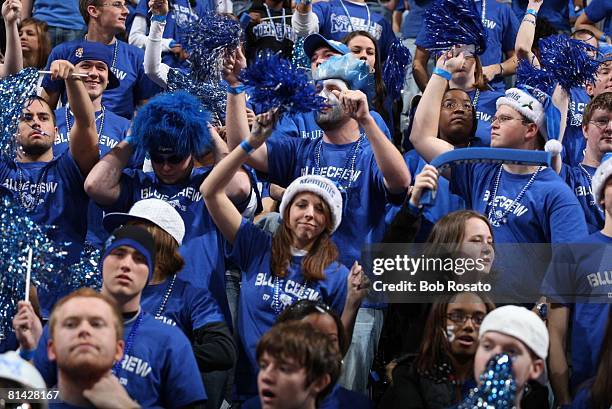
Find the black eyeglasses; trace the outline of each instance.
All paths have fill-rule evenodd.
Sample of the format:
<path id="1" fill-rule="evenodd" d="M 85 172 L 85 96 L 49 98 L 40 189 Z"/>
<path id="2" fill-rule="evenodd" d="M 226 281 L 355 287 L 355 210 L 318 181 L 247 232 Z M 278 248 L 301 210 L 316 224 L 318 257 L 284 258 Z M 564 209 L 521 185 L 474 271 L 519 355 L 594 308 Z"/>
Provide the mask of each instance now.
<path id="1" fill-rule="evenodd" d="M 185 160 L 186 156 L 174 155 L 166 155 L 152 154 L 151 153 L 150 158 L 152 162 L 158 164 L 162 164 L 167 163 L 172 165 L 176 165 L 180 163 Z"/>
<path id="2" fill-rule="evenodd" d="M 485 314 L 481 313 L 467 314 L 462 311 L 453 311 L 447 314 L 447 318 L 453 322 L 457 324 L 465 324 L 470 318 L 475 326 L 480 326 L 485 318 Z"/>

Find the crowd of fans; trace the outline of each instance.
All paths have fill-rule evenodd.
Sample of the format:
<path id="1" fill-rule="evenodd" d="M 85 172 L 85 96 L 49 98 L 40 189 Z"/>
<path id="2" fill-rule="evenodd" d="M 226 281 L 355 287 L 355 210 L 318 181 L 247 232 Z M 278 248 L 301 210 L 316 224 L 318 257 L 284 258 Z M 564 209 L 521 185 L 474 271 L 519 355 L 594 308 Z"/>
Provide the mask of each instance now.
<path id="1" fill-rule="evenodd" d="M 0 376 L 6 388 L 55 388 L 60 392 L 49 408 L 437 408 L 464 407 L 487 378 L 503 370 L 504 356 L 511 362 L 512 395 L 504 408 L 612 408 L 612 256 L 612 169 L 612 105 L 612 2 L 608 0 L 473 0 L 486 35 L 486 48 L 462 43 L 441 52 L 428 49 L 424 19 L 432 0 L 295 0 L 224 0 L 3 0 L 2 79 L 29 67 L 51 72 L 40 76 L 37 95 L 27 99 L 18 122 L 15 158 L 0 158 L 0 195 L 11 198 L 64 249 L 66 266 L 80 262 L 86 244 L 100 249 L 99 271 L 101 287 L 38 294 L 33 286 L 29 301 L 19 301 L 10 332 L 0 338 Z M 486 284 L 493 290 L 448 291 L 425 301 L 390 302 L 376 295 L 364 247 L 381 243 L 411 251 L 414 243 L 422 243 L 423 257 L 479 260 L 482 268 L 475 274 L 452 271 L 418 271 L 421 279 Z M 211 16 L 213 11 L 240 22 L 245 34 L 239 47 L 223 54 L 216 65 L 228 98 L 224 118 L 212 121 L 197 97 L 185 91 L 168 92 L 171 74 L 195 70 L 181 36 L 188 25 Z M 319 112 L 280 114 L 254 104 L 240 74 L 267 50 L 289 59 L 303 53 L 310 62 L 308 72 L 327 104 Z M 538 40 L 558 33 L 590 45 L 589 57 L 599 64 L 594 80 L 567 91 L 558 86 L 544 101 L 515 80 L 519 58 L 538 68 L 542 63 Z M 551 152 L 551 166 L 512 162 L 462 162 L 438 169 L 429 163 L 451 151 L 476 147 Z M 412 54 L 400 98 L 394 98 L 381 74 L 399 38 Z M 185 140 L 198 141 L 199 152 L 184 150 Z M 535 245 L 548 244 L 546 257 Z"/>

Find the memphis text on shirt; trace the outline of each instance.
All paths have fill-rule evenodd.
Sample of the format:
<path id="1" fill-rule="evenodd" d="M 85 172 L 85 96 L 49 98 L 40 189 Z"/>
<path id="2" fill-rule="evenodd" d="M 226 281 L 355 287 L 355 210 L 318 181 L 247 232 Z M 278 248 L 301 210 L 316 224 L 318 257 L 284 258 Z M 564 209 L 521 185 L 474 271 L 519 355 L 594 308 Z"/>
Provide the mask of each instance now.
<path id="1" fill-rule="evenodd" d="M 587 275 L 587 279 L 591 288 L 596 288 L 602 286 L 612 286 L 612 271 L 605 271 L 601 272 L 592 273 Z"/>
<path id="2" fill-rule="evenodd" d="M 281 280 L 284 283 L 281 289 L 284 293 L 292 295 L 299 299 L 306 299 L 315 301 L 320 299 L 320 295 L 318 291 L 307 286 L 306 284 L 297 282 L 289 279 Z M 269 287 L 273 292 L 274 290 L 277 278 L 267 273 L 258 273 L 256 278 L 255 285 L 256 287 L 261 286 Z"/>
<path id="3" fill-rule="evenodd" d="M 147 377 L 151 373 L 152 369 L 149 363 L 139 358 L 125 354 L 121 362 L 121 367 L 124 371 L 132 373 L 138 375 L 143 378 Z M 120 383 L 127 386 L 127 379 L 123 377 L 120 378 Z"/>
<path id="4" fill-rule="evenodd" d="M 314 167 L 305 166 L 307 167 L 301 169 L 301 176 L 312 174 L 317 174 L 328 178 L 334 180 L 348 180 L 350 179 L 352 183 L 355 183 L 363 171 L 359 170 L 355 170 L 347 169 L 341 167 L 329 166 L 321 167 L 317 173 Z"/>
<path id="5" fill-rule="evenodd" d="M 331 33 L 348 33 L 354 31 L 364 31 L 368 32 L 377 40 L 379 40 L 382 34 L 382 27 L 380 24 L 372 22 L 368 25 L 368 21 L 362 18 L 356 17 L 351 17 L 350 19 L 344 14 L 338 15 L 332 12 L 331 17 Z"/>
<path id="6" fill-rule="evenodd" d="M 47 192 L 55 193 L 58 186 L 58 182 L 45 182 L 38 184 L 27 181 L 22 182 L 21 184 L 16 180 L 8 178 L 4 181 L 3 186 L 11 190 L 16 191 L 25 191 L 35 195 L 38 191 L 40 194 L 49 193 Z"/>
<path id="7" fill-rule="evenodd" d="M 104 146 L 113 149 L 119 142 L 105 135 L 101 135 L 98 142 L 99 146 Z M 62 133 L 58 133 L 54 142 L 54 146 L 62 143 L 69 143 L 70 139 L 69 135 Z"/>
<path id="8" fill-rule="evenodd" d="M 501 195 L 497 195 L 494 200 L 492 205 L 494 209 L 498 208 L 507 209 L 513 204 L 514 200 Z M 529 209 L 523 205 L 519 203 L 514 203 L 513 209 L 511 209 L 511 212 L 518 217 L 523 215 L 529 211 Z M 491 194 L 490 190 L 486 190 L 483 199 L 484 202 L 489 202 L 489 198 Z"/>
<path id="9" fill-rule="evenodd" d="M 154 187 L 145 187 L 140 190 L 140 200 L 146 199 L 151 197 L 163 200 L 169 203 L 175 207 L 184 208 L 178 202 L 179 197 L 184 197 L 192 202 L 202 201 L 202 196 L 198 189 L 194 187 L 186 187 L 178 192 L 172 196 L 167 195 L 159 193 Z"/>
<path id="10" fill-rule="evenodd" d="M 587 103 L 582 102 L 570 101 L 569 108 L 572 114 L 569 117 L 571 126 L 581 126 L 582 124 L 584 110 L 587 104 Z"/>
<path id="11" fill-rule="evenodd" d="M 253 32 L 254 36 L 258 39 L 265 37 L 274 37 L 278 39 L 284 35 L 283 39 L 287 39 L 293 42 L 296 40 L 296 36 L 291 26 L 284 23 L 271 23 L 270 21 L 266 21 L 266 22 L 259 24 L 253 28 Z"/>

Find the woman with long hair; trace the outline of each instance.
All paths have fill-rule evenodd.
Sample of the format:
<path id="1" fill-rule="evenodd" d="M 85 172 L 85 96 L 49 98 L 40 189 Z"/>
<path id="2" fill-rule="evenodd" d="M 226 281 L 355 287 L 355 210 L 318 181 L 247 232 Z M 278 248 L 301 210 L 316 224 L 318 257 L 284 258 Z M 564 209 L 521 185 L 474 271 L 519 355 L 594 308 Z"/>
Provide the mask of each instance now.
<path id="1" fill-rule="evenodd" d="M 280 207 L 282 223 L 273 236 L 244 219 L 228 198 L 225 189 L 228 181 L 247 159 L 250 152 L 260 147 L 272 132 L 276 119 L 275 115 L 268 113 L 257 116 L 250 137 L 215 166 L 200 188 L 211 217 L 231 247 L 228 256 L 243 272 L 240 296 L 237 328 L 240 338 L 241 355 L 237 374 L 239 391 L 247 396 L 256 394 L 254 379 L 257 363 L 255 354 L 257 341 L 274 323 L 278 315 L 288 306 L 297 300 L 307 298 L 323 301 L 342 314 L 345 327 L 351 332 L 361 299 L 365 295 L 363 271 L 356 261 L 351 271 L 338 262 L 338 250 L 330 238 L 342 219 L 342 196 L 335 184 L 328 179 L 318 175 L 301 176 L 288 186 L 283 196 Z"/>
<path id="2" fill-rule="evenodd" d="M 108 213 L 104 219 L 104 227 L 109 231 L 123 224 L 137 225 L 146 229 L 153 237 L 156 249 L 153 275 L 142 292 L 141 305 L 143 310 L 166 324 L 179 327 L 190 341 L 201 373 L 208 397 L 207 408 L 218 408 L 223 400 L 225 384 L 236 361 L 236 349 L 232 334 L 217 303 L 208 290 L 194 287 L 190 282 L 180 279 L 180 272 L 186 263 L 178 250 L 185 234 L 185 226 L 181 217 L 171 204 L 160 199 L 151 198 L 136 202 L 128 213 Z"/>
<path id="3" fill-rule="evenodd" d="M 399 364 L 393 371 L 393 382 L 380 403 L 380 407 L 410 409 L 443 409 L 460 402 L 470 388 L 476 385 L 473 376 L 473 368 L 474 358 L 478 344 L 478 331 L 484 317 L 496 307 L 485 296 L 468 292 L 464 292 L 442 296 L 433 304 L 426 321 L 424 335 L 415 361 L 411 364 L 406 361 Z"/>
<path id="4" fill-rule="evenodd" d="M 19 27 L 19 34 L 22 50 L 24 67 L 33 67 L 42 69 L 46 66 L 47 60 L 51 50 L 51 45 L 48 33 L 48 27 L 46 22 L 38 20 L 34 18 L 26 18 L 21 23 Z"/>

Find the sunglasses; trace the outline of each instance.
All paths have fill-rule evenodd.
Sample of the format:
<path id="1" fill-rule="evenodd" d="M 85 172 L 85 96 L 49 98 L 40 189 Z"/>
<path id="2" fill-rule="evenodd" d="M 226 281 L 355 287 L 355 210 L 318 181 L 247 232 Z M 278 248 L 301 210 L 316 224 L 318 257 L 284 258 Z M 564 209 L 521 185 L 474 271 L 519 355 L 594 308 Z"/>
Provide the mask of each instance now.
<path id="1" fill-rule="evenodd" d="M 150 158 L 152 162 L 158 164 L 162 164 L 167 163 L 172 165 L 176 165 L 180 163 L 185 160 L 186 156 L 176 155 L 166 155 L 152 154 L 151 153 Z"/>

